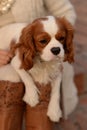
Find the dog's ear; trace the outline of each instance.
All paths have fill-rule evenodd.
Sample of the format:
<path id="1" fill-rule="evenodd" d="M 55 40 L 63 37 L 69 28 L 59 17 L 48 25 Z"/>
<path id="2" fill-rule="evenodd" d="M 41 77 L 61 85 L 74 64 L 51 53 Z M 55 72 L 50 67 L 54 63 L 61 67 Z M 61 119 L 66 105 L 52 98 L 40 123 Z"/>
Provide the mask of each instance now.
<path id="1" fill-rule="evenodd" d="M 70 63 L 74 61 L 74 52 L 73 41 L 74 29 L 72 25 L 70 25 L 72 24 L 68 22 L 68 19 L 67 21 L 64 17 L 59 20 L 62 22 L 62 23 L 65 29 L 66 33 L 66 41 L 64 45 L 65 53 L 65 61 L 68 61 Z"/>
<path id="2" fill-rule="evenodd" d="M 19 49 L 19 53 L 21 61 L 21 68 L 24 68 L 26 70 L 31 69 L 33 66 L 33 59 L 35 55 L 35 48 L 33 40 L 33 31 L 32 33 L 33 29 L 33 25 L 31 24 L 27 26 L 22 30 L 22 33 L 19 40 L 19 45 L 20 45 Z"/>

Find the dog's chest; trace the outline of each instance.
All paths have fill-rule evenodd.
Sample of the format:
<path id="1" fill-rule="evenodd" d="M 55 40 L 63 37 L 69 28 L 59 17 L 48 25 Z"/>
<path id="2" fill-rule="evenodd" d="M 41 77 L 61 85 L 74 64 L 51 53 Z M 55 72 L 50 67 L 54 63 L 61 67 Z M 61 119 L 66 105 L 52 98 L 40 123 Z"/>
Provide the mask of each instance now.
<path id="1" fill-rule="evenodd" d="M 35 82 L 39 82 L 41 84 L 46 84 L 50 83 L 56 78 L 57 78 L 62 71 L 62 66 L 59 62 L 58 64 L 58 60 L 57 62 L 52 62 L 48 63 L 42 62 L 44 63 L 36 63 L 30 71 L 29 69 L 29 72 L 34 80 Z"/>

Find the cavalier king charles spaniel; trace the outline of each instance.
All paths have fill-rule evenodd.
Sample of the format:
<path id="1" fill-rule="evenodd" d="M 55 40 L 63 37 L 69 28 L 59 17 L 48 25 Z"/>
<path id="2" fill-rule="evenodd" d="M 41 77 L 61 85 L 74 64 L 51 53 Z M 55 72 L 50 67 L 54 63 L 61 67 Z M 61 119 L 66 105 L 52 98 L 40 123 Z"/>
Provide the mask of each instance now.
<path id="1" fill-rule="evenodd" d="M 73 62 L 73 56 L 74 58 L 73 51 L 73 41 L 72 43 L 73 37 L 73 28 L 71 24 L 63 17 L 64 18 L 59 18 L 51 16 L 47 16 L 47 17 L 37 19 L 30 24 L 28 25 L 21 23 L 23 24 L 13 24 L 1 29 L 0 43 L 1 49 L 7 49 L 10 45 L 11 38 L 15 38 L 15 42 L 17 43 L 15 47 L 16 48 L 16 52 L 15 56 L 14 56 L 11 61 L 10 66 L 9 68 L 6 64 L 4 69 L 4 66 L 0 68 L 0 80 L 2 79 L 3 71 L 5 68 L 5 73 L 6 75 L 6 65 L 8 70 L 8 71 L 10 75 L 10 69 L 11 67 L 11 73 L 13 70 L 13 73 L 8 80 L 17 82 L 19 80 L 18 78 L 15 80 L 11 79 L 13 74 L 14 78 L 15 79 L 19 74 L 20 79 L 24 82 L 25 88 L 25 94 L 23 100 L 27 103 L 32 107 L 33 107 L 39 103 L 39 94 L 38 96 L 39 91 L 34 83 L 37 82 L 40 84 L 44 84 L 45 85 L 49 83 L 51 84 L 52 91 L 51 92 L 50 102 L 49 102 L 47 114 L 49 118 L 53 121 L 58 121 L 62 115 L 62 113 L 60 107 L 60 85 L 62 77 L 63 63 L 64 61 Z M 14 74 L 14 70 L 15 70 L 18 75 Z M 3 80 L 6 80 L 4 75 Z M 7 27 L 7 31 L 6 33 L 6 29 Z M 2 40 L 2 45 L 1 43 Z"/>

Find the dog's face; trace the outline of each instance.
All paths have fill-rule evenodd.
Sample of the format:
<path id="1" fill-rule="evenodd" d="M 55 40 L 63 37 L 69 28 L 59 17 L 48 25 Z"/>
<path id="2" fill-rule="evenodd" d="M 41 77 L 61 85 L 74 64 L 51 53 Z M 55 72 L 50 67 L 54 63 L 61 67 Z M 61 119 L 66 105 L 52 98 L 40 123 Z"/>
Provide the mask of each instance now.
<path id="1" fill-rule="evenodd" d="M 41 60 L 45 61 L 49 61 L 57 59 L 57 60 L 61 61 L 66 60 L 70 62 L 74 61 L 73 60 L 73 46 L 72 42 L 73 34 L 73 29 L 71 25 L 68 21 L 63 18 L 56 18 L 52 16 L 50 16 L 48 17 L 35 20 L 32 24 L 25 27 L 22 33 L 22 35 L 20 39 L 20 42 L 26 47 L 27 51 L 26 50 L 27 54 L 26 53 L 27 60 L 26 58 L 27 65 L 28 67 L 28 61 L 34 58 L 34 56 L 38 54 L 40 56 Z M 32 61 L 31 65 L 32 66 L 33 65 L 33 61 Z M 22 58 L 25 57 L 24 54 Z M 30 66 L 28 69 L 31 68 Z"/>
<path id="2" fill-rule="evenodd" d="M 39 52 L 41 59 L 45 61 L 55 60 L 57 58 L 61 60 L 65 59 L 64 58 L 64 49 L 63 45 L 65 40 L 65 34 L 66 36 L 64 28 L 60 28 L 62 27 L 59 25 L 57 20 L 53 17 L 49 17 L 46 19 L 40 20 L 40 23 L 38 24 L 37 25 L 34 29 L 35 29 L 34 32 L 34 43 L 36 47 L 36 51 Z"/>

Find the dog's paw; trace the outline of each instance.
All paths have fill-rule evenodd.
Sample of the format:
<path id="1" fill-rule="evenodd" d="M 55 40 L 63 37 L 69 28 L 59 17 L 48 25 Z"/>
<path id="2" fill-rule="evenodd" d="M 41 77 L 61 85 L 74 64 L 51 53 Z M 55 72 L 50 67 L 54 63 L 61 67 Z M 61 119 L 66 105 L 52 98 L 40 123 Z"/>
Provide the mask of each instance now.
<path id="1" fill-rule="evenodd" d="M 62 112 L 59 107 L 59 109 L 55 108 L 57 109 L 53 108 L 55 109 L 50 108 L 47 113 L 47 115 L 50 119 L 50 120 L 54 122 L 58 122 L 59 120 L 62 116 Z"/>
<path id="2" fill-rule="evenodd" d="M 25 93 L 25 94 L 23 98 L 24 101 L 32 107 L 36 106 L 39 102 L 39 97 L 37 92 L 35 91 L 31 91 L 33 92 Z"/>

